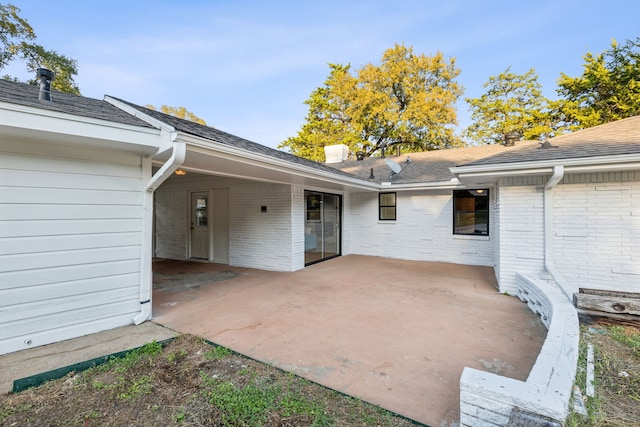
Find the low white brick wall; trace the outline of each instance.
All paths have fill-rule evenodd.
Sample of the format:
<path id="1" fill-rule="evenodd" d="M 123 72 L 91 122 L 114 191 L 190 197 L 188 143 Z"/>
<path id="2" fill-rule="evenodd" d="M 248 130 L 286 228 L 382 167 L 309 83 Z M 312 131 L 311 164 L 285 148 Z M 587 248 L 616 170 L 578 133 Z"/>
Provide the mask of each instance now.
<path id="1" fill-rule="evenodd" d="M 579 340 L 579 323 L 575 308 L 560 290 L 542 281 L 531 279 L 520 274 L 516 274 L 518 297 L 528 304 L 529 308 L 540 316 L 548 331 L 540 353 L 528 377 L 525 382 L 466 367 L 460 379 L 460 425 L 464 427 L 491 426 L 505 426 L 514 407 L 556 419 L 563 424 L 568 412 L 569 404 L 576 371 Z"/>

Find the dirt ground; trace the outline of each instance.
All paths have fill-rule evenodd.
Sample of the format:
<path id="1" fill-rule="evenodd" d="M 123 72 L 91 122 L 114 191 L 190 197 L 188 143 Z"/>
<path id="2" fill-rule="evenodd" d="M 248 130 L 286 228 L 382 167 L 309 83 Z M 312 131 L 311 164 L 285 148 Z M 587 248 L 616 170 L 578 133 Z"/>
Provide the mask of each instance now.
<path id="1" fill-rule="evenodd" d="M 115 359 L 108 363 L 80 373 L 71 373 L 65 377 L 22 392 L 0 396 L 0 426 L 9 426 L 200 426 L 408 426 L 417 424 L 389 412 L 259 362 L 237 355 L 222 347 L 215 347 L 194 336 L 182 335 L 163 347 L 156 343 L 150 344 L 122 359 Z"/>
<path id="2" fill-rule="evenodd" d="M 601 318 L 587 319 L 581 323 L 581 351 L 576 380 L 576 384 L 584 394 L 586 387 L 586 372 L 587 346 L 592 345 L 594 352 L 594 396 L 583 396 L 589 413 L 587 417 L 572 414 L 567 421 L 567 427 L 640 427 L 640 322 L 623 322 Z"/>

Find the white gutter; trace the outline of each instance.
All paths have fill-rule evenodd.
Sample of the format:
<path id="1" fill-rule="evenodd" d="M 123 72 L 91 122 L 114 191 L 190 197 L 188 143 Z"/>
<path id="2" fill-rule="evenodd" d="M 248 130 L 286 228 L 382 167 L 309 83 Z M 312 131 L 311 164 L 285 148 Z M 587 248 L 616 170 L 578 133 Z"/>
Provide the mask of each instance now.
<path id="1" fill-rule="evenodd" d="M 145 186 L 145 192 L 143 198 L 143 221 L 140 288 L 139 298 L 140 302 L 140 312 L 133 317 L 134 324 L 138 325 L 149 319 L 151 314 L 152 267 L 153 215 L 153 193 L 162 183 L 172 175 L 175 170 L 183 164 L 186 156 L 186 144 L 177 140 L 178 133 L 175 128 L 151 117 L 128 105 L 106 95 L 105 101 L 126 112 L 144 121 L 154 127 L 160 129 L 160 144 L 156 155 L 170 148 L 172 152 L 169 158 L 156 173 L 152 175 L 152 161 L 150 157 L 143 158 L 143 176 L 152 176 Z"/>
<path id="2" fill-rule="evenodd" d="M 552 190 L 564 177 L 564 165 L 557 165 L 553 167 L 553 174 L 544 187 L 544 255 L 545 267 L 547 271 L 558 285 L 567 298 L 573 303 L 573 299 L 567 283 L 557 270 L 553 262 L 553 231 L 552 227 L 553 223 Z"/>
<path id="3" fill-rule="evenodd" d="M 175 140 L 175 133 L 171 132 L 169 135 L 163 135 L 163 137 L 171 139 L 173 143 L 172 152 L 171 156 L 151 178 L 145 187 L 146 191 L 152 193 L 182 165 L 186 157 L 186 143 Z"/>
<path id="4" fill-rule="evenodd" d="M 470 175 L 481 174 L 485 175 L 494 172 L 504 172 L 504 174 L 511 172 L 521 172 L 525 171 L 530 173 L 542 170 L 549 170 L 555 166 L 559 160 L 552 160 L 508 163 L 498 164 L 463 166 L 452 167 L 450 170 L 454 175 Z M 565 168 L 577 172 L 584 168 L 589 169 L 615 169 L 623 167 L 629 168 L 636 167 L 640 162 L 640 154 L 632 155 L 619 155 L 565 159 L 561 160 Z"/>
<path id="5" fill-rule="evenodd" d="M 133 319 L 134 324 L 138 325 L 150 318 L 151 312 L 152 269 L 153 213 L 153 192 L 184 162 L 186 154 L 186 144 L 173 140 L 173 147 L 171 156 L 159 170 L 154 174 L 146 185 L 143 204 L 143 241 L 141 259 L 140 302 L 140 311 Z M 145 174 L 151 174 L 152 163 L 150 158 L 144 159 L 143 167 Z M 176 134 L 173 132 L 165 132 L 163 129 L 161 136 L 166 139 L 174 139 Z"/>
<path id="6" fill-rule="evenodd" d="M 427 190 L 447 189 L 466 188 L 460 180 L 456 178 L 452 178 L 451 180 L 447 181 L 428 182 L 424 183 L 419 182 L 413 183 L 402 183 L 382 182 L 380 185 L 380 190 L 385 191 L 393 190 L 396 191 L 404 191 Z"/>

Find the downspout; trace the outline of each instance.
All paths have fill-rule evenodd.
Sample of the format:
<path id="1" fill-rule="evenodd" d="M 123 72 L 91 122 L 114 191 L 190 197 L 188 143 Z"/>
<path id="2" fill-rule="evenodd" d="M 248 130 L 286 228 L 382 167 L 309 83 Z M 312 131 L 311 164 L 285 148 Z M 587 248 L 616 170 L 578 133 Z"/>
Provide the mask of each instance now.
<path id="1" fill-rule="evenodd" d="M 553 262 L 553 228 L 552 189 L 564 178 L 564 166 L 560 165 L 553 166 L 553 174 L 544 187 L 544 254 L 545 268 L 557 284 L 568 299 L 573 302 L 572 294 L 567 283 L 557 270 Z"/>
<path id="2" fill-rule="evenodd" d="M 140 311 L 133 319 L 134 324 L 138 325 L 149 319 L 151 311 L 152 268 L 153 214 L 153 193 L 162 183 L 172 175 L 175 170 L 183 164 L 186 156 L 186 144 L 176 140 L 176 132 L 161 130 L 161 136 L 168 139 L 172 144 L 172 153 L 170 157 L 154 175 L 150 179 L 146 185 L 145 190 L 143 204 L 143 241 L 141 258 L 140 299 Z M 146 177 L 151 174 L 151 158 L 146 158 L 143 162 L 143 171 Z"/>

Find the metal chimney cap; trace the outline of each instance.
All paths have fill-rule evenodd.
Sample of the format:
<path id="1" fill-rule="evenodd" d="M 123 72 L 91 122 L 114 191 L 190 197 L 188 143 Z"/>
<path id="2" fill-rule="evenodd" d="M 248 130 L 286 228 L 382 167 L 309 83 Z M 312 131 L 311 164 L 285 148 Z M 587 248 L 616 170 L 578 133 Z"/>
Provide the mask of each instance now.
<path id="1" fill-rule="evenodd" d="M 44 68 L 37 68 L 37 78 L 41 78 L 44 77 L 48 79 L 53 79 L 55 75 L 56 74 L 52 71 L 48 69 Z"/>
<path id="2" fill-rule="evenodd" d="M 511 131 L 504 136 L 504 145 L 507 146 L 514 146 L 519 137 L 519 133 L 516 131 Z"/>

